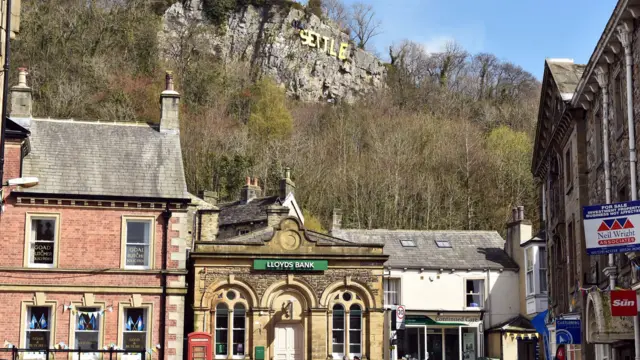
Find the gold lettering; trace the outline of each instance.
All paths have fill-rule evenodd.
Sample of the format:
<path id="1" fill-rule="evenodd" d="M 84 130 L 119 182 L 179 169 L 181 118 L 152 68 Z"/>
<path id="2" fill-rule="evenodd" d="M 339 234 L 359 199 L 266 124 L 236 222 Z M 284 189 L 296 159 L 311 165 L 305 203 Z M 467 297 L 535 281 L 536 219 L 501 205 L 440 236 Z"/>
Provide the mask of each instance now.
<path id="1" fill-rule="evenodd" d="M 311 40 L 309 35 L 307 31 L 303 30 L 300 31 L 300 36 L 303 40 L 303 45 L 309 45 Z"/>
<path id="2" fill-rule="evenodd" d="M 343 42 L 343 43 L 340 44 L 340 46 L 338 58 L 341 60 L 343 60 L 347 58 L 346 53 L 346 51 L 348 47 L 348 43 Z"/>
<path id="3" fill-rule="evenodd" d="M 335 56 L 337 55 L 335 51 L 334 50 L 334 44 L 335 40 L 333 39 L 331 39 L 331 43 L 329 51 L 329 53 L 331 56 Z"/>
<path id="4" fill-rule="evenodd" d="M 327 44 L 330 39 L 331 38 L 325 37 L 323 36 L 322 38 L 324 42 L 323 46 L 324 52 L 327 52 Z"/>
<path id="5" fill-rule="evenodd" d="M 311 47 L 317 47 L 317 45 L 316 41 L 318 38 L 318 34 L 312 31 L 309 31 L 309 33 L 310 41 L 308 45 Z"/>

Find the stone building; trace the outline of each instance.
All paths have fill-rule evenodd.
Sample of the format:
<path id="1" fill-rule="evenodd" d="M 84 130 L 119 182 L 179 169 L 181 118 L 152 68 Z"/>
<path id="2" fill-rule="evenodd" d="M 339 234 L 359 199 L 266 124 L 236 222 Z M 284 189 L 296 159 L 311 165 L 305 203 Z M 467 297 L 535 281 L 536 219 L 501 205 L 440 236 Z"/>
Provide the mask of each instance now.
<path id="1" fill-rule="evenodd" d="M 633 317 L 612 317 L 609 305 L 608 281 L 610 276 L 615 279 L 617 287 L 638 289 L 640 285 L 629 259 L 635 259 L 635 254 L 616 254 L 613 263 L 609 263 L 607 255 L 587 256 L 582 221 L 582 207 L 586 205 L 606 204 L 608 191 L 612 203 L 637 199 L 637 194 L 631 194 L 632 182 L 638 175 L 631 177 L 631 166 L 635 166 L 635 150 L 630 151 L 630 136 L 636 134 L 639 94 L 633 84 L 640 75 L 640 48 L 638 22 L 638 1 L 621 1 L 617 4 L 587 64 L 577 65 L 568 60 L 546 59 L 532 169 L 533 174 L 541 180 L 550 269 L 550 303 L 552 314 L 549 328 L 553 330 L 553 319 L 571 313 L 582 319 L 582 340 L 581 351 L 569 352 L 570 357 L 588 359 L 628 359 L 634 356 Z M 629 123 L 633 124 L 629 134 Z M 570 345 L 569 350 L 578 348 Z"/>
<path id="2" fill-rule="evenodd" d="M 383 264 L 387 258 L 383 253 L 383 244 L 360 244 L 304 229 L 303 220 L 291 214 L 292 210 L 273 198 L 251 197 L 260 192 L 255 181 L 248 181 L 239 202 L 198 209 L 195 214 L 198 230 L 190 257 L 192 272 L 190 301 L 193 311 L 193 328 L 187 331 L 209 332 L 213 339 L 213 354 L 216 359 L 248 358 L 257 359 L 303 359 L 317 360 L 353 358 L 383 359 L 383 291 L 382 286 Z M 292 183 L 287 174 L 280 182 L 285 199 Z M 229 218 L 243 219 L 236 224 L 230 224 Z M 224 227 L 225 236 L 218 236 Z"/>
<path id="3" fill-rule="evenodd" d="M 26 71 L 21 70 L 18 85 L 12 89 L 12 111 L 7 125 L 6 160 L 3 180 L 21 177 L 38 177 L 39 185 L 29 188 L 8 188 L 4 200 L 4 211 L 0 213 L 0 242 L 4 251 L 0 261 L 0 338 L 8 345 L 28 350 L 23 358 L 44 359 L 43 349 L 66 348 L 88 350 L 81 358 L 100 358 L 90 351 L 109 347 L 149 352 L 148 357 L 170 360 L 182 359 L 183 349 L 183 317 L 186 292 L 186 253 L 188 242 L 187 206 L 191 197 L 186 191 L 179 136 L 178 104 L 179 96 L 173 89 L 173 80 L 167 76 L 167 88 L 160 96 L 162 115 L 159 125 L 34 118 L 31 113 L 31 92 L 26 82 Z"/>

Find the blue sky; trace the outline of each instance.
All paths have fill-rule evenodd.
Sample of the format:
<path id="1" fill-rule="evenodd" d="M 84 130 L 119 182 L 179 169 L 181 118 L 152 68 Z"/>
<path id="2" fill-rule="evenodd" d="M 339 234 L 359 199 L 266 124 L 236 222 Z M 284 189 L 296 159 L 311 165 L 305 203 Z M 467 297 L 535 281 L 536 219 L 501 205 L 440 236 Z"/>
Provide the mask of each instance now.
<path id="1" fill-rule="evenodd" d="M 520 65 L 540 79 L 543 71 L 544 59 L 548 57 L 573 58 L 576 63 L 587 62 L 616 4 L 616 0 L 344 0 L 347 4 L 358 1 L 371 4 L 382 21 L 383 33 L 372 40 L 373 44 L 381 56 L 386 59 L 389 44 L 407 39 L 424 44 L 428 51 L 435 51 L 448 41 L 454 39 L 471 53 L 484 52 L 494 53 L 498 58 Z"/>

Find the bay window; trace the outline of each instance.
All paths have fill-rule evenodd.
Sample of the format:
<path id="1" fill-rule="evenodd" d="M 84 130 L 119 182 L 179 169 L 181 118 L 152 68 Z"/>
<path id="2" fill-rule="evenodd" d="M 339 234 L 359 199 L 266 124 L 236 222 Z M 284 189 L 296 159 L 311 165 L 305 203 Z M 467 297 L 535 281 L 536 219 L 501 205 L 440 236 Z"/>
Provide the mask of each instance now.
<path id="1" fill-rule="evenodd" d="M 547 259 L 546 248 L 542 247 L 539 247 L 538 250 L 539 275 L 540 293 L 547 293 Z"/>
<path id="2" fill-rule="evenodd" d="M 526 278 L 527 296 L 535 293 L 534 269 L 534 247 L 530 247 L 525 250 L 526 264 Z"/>
<path id="3" fill-rule="evenodd" d="M 400 305 L 400 279 L 396 278 L 385 278 L 384 281 L 384 305 L 387 306 L 396 305 Z"/>

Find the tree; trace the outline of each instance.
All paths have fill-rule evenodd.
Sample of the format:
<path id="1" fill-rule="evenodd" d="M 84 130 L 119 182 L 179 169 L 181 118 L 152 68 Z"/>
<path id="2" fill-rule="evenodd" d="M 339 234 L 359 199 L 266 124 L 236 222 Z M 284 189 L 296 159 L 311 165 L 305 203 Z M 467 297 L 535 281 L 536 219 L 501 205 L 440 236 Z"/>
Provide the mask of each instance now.
<path id="1" fill-rule="evenodd" d="M 263 78 L 252 87 L 250 95 L 252 99 L 251 111 L 248 122 L 249 135 L 255 140 L 262 142 L 267 142 L 281 140 L 289 136 L 292 130 L 292 116 L 286 106 L 286 96 L 284 90 L 277 85 L 274 81 L 268 78 Z"/>
<path id="2" fill-rule="evenodd" d="M 315 15 L 320 18 L 322 18 L 323 14 L 323 7 L 322 0 L 308 0 L 308 2 L 306 8 L 308 12 Z"/>
<path id="3" fill-rule="evenodd" d="M 348 30 L 348 23 L 349 15 L 347 10 L 341 0 L 322 0 L 322 8 L 325 14 L 328 18 L 336 23 L 342 31 Z"/>
<path id="4" fill-rule="evenodd" d="M 381 33 L 382 22 L 375 18 L 376 14 L 371 5 L 358 2 L 351 5 L 350 17 L 348 25 L 354 39 L 357 43 L 357 45 L 360 49 L 364 49 L 370 40 Z"/>

